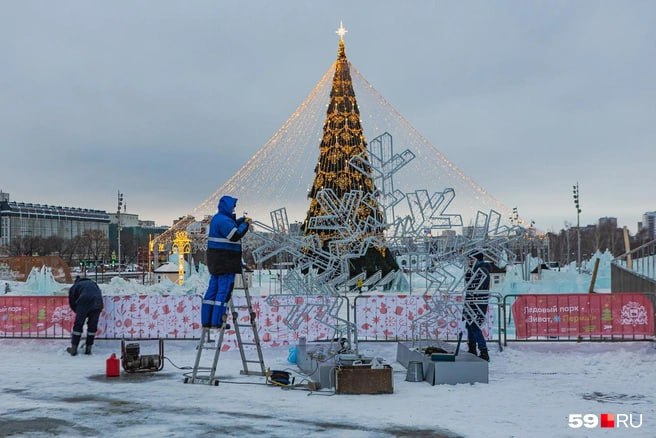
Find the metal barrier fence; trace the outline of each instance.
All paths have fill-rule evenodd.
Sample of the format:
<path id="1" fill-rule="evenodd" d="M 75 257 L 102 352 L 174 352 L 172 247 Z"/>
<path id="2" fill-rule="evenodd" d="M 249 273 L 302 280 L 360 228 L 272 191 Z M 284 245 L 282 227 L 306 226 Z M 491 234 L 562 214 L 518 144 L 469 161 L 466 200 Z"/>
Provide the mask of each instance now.
<path id="1" fill-rule="evenodd" d="M 642 293 L 621 293 L 617 294 L 580 294 L 506 295 L 503 299 L 502 309 L 503 327 L 503 344 L 507 345 L 508 340 L 525 342 L 538 341 L 576 341 L 653 341 L 655 337 L 654 326 L 654 308 L 649 296 Z"/>
<path id="2" fill-rule="evenodd" d="M 196 296 L 136 295 L 103 296 L 104 308 L 100 318 L 97 334 L 97 339 L 198 339 L 200 335 L 199 317 L 199 313 L 201 298 Z M 70 309 L 67 296 L 0 296 L 0 337 L 9 338 L 41 338 L 58 339 L 69 338 L 75 318 L 75 313 Z"/>
<path id="3" fill-rule="evenodd" d="M 624 254 L 613 259 L 612 264 L 632 272 L 645 279 L 653 281 L 652 283 L 656 282 L 656 240 L 655 239 L 632 250 L 628 253 Z"/>
<path id="4" fill-rule="evenodd" d="M 611 264 L 611 288 L 612 292 L 630 292 L 639 291 L 651 294 L 653 300 L 656 306 L 656 239 L 614 259 Z"/>
<path id="5" fill-rule="evenodd" d="M 74 315 L 68 306 L 68 296 L 0 296 L 0 337 L 9 338 L 68 338 L 74 321 Z"/>
<path id="6" fill-rule="evenodd" d="M 101 315 L 97 335 L 97 339 L 135 339 L 198 340 L 201 334 L 200 319 L 201 295 L 125 295 L 103 297 L 105 307 Z M 336 326 L 337 320 L 326 313 L 334 304 L 329 298 L 297 297 L 290 303 L 288 297 L 277 296 L 271 304 L 265 297 L 253 297 L 253 305 L 256 315 L 259 333 L 263 346 L 273 347 L 292 344 L 301 336 L 309 340 L 328 340 L 334 337 L 331 322 Z M 0 338 L 26 338 L 69 339 L 75 316 L 68 304 L 68 296 L 0 296 Z M 236 348 L 235 329 L 226 330 L 224 349 Z M 233 299 L 237 306 L 245 305 L 245 297 L 236 290 Z M 252 332 L 245 330 L 241 335 L 245 342 L 252 341 Z M 250 315 L 240 314 L 241 323 L 248 322 Z M 294 322 L 294 330 L 289 329 L 287 322 L 292 317 Z M 299 300 L 309 304 L 304 307 Z M 289 313 L 295 308 L 295 314 Z"/>
<path id="7" fill-rule="evenodd" d="M 632 292 L 638 290 L 646 293 L 650 293 L 652 297 L 656 296 L 656 280 L 644 276 L 636 272 L 629 270 L 622 266 L 614 263 L 611 263 L 611 292 Z"/>
<path id="8" fill-rule="evenodd" d="M 303 296 L 287 294 L 275 294 L 253 300 L 253 306 L 258 316 L 257 322 L 260 338 L 264 341 L 269 337 L 277 339 L 278 343 L 290 344 L 304 338 L 309 342 L 334 340 L 336 333 L 343 332 L 346 328 L 343 323 L 350 321 L 348 311 L 350 304 L 348 297 L 339 297 L 320 295 L 307 295 Z M 233 300 L 241 298 L 238 296 L 233 296 Z"/>
<path id="9" fill-rule="evenodd" d="M 360 295 L 354 299 L 354 322 L 357 328 L 357 342 L 380 341 L 417 341 L 429 338 L 439 339 L 447 341 L 456 341 L 460 332 L 464 329 L 460 311 L 433 318 L 436 322 L 427 327 L 418 322 L 419 328 L 413 322 L 426 315 L 430 308 L 427 302 L 432 296 L 420 295 Z M 483 333 L 487 340 L 498 343 L 501 348 L 502 332 L 501 296 L 492 292 L 487 301 L 473 302 L 475 304 L 488 304 L 486 322 L 482 328 Z"/>
<path id="10" fill-rule="evenodd" d="M 264 346 L 293 345 L 301 336 L 310 341 L 333 340 L 335 329 L 344 325 L 344 320 L 355 322 L 357 341 L 412 341 L 429 338 L 455 341 L 463 325 L 459 314 L 431 315 L 431 327 L 412 327 L 430 309 L 426 300 L 431 297 L 404 295 L 360 295 L 354 299 L 352 319 L 350 305 L 336 307 L 334 302 L 345 298 L 281 296 L 252 298 L 260 337 Z M 486 339 L 505 345 L 510 341 L 616 341 L 655 340 L 654 306 L 649 295 L 641 293 L 608 294 L 508 295 L 502 298 L 499 294 L 490 294 L 487 319 L 483 329 Z M 105 308 L 99 321 L 98 339 L 199 339 L 201 297 L 197 295 L 173 296 L 151 295 L 104 296 Z M 0 296 L 0 338 L 34 338 L 67 339 L 70 335 L 75 316 L 68 306 L 68 298 L 64 296 Z M 235 347 L 234 330 L 226 330 L 226 349 Z M 244 297 L 235 291 L 235 305 L 244 304 Z M 290 320 L 294 329 L 287 327 Z"/>

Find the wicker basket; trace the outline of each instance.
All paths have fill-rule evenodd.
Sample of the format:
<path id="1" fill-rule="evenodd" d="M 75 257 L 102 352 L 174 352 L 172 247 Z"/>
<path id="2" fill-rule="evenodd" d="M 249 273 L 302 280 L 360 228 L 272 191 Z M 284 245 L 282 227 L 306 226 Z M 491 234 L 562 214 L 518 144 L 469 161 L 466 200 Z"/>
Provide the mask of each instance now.
<path id="1" fill-rule="evenodd" d="M 384 365 L 384 367 L 379 369 L 374 369 L 369 367 L 355 366 L 341 366 L 336 369 L 336 394 L 389 394 L 393 393 L 392 367 L 388 365 Z"/>

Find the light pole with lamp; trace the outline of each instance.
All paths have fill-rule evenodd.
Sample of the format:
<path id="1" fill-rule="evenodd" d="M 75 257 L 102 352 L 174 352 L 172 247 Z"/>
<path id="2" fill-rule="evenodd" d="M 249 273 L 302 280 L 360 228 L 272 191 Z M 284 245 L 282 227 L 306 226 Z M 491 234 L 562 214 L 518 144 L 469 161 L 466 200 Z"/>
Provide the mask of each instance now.
<path id="1" fill-rule="evenodd" d="M 117 273 L 120 278 L 121 275 L 121 237 L 120 239 L 121 233 L 121 218 L 120 214 L 123 203 L 123 195 L 119 189 L 118 194 L 117 220 L 117 247 L 118 269 Z"/>
<path id="2" fill-rule="evenodd" d="M 578 273 L 581 274 L 581 249 L 580 226 L 580 214 L 582 211 L 580 207 L 579 185 L 577 181 L 576 185 L 573 185 L 573 195 L 574 203 L 577 213 L 577 259 Z"/>
<path id="3" fill-rule="evenodd" d="M 511 225 L 513 225 L 519 222 L 518 208 L 517 207 L 513 207 L 512 211 L 512 215 L 509 218 Z"/>

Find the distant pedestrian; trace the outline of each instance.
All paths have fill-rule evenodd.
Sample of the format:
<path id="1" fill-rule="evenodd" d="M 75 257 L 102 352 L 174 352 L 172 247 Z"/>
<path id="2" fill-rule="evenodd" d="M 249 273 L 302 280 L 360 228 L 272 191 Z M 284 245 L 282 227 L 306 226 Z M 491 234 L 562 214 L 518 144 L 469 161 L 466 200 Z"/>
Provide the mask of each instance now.
<path id="1" fill-rule="evenodd" d="M 468 349 L 470 353 L 477 355 L 477 346 L 480 351 L 480 358 L 488 361 L 490 360 L 485 338 L 481 328 L 485 322 L 488 306 L 490 282 L 490 264 L 484 261 L 484 256 L 481 252 L 477 252 L 471 255 L 470 265 L 468 267 L 465 276 L 466 287 L 463 314 L 468 337 Z"/>
<path id="2" fill-rule="evenodd" d="M 222 328 L 234 286 L 235 274 L 242 272 L 242 247 L 240 241 L 249 229 L 251 219 L 246 217 L 236 218 L 235 211 L 237 199 L 230 196 L 222 196 L 218 205 L 218 211 L 213 217 L 210 223 L 207 254 L 207 264 L 210 275 L 208 287 L 202 302 L 201 313 L 201 322 L 203 327 L 210 328 Z"/>
<path id="3" fill-rule="evenodd" d="M 85 321 L 87 325 L 87 330 L 86 345 L 84 354 L 91 355 L 97 329 L 99 318 L 103 308 L 103 303 L 101 291 L 97 284 L 93 280 L 77 276 L 73 285 L 69 290 L 69 303 L 70 307 L 76 314 L 71 339 L 71 346 L 66 349 L 69 354 L 73 356 L 77 355 Z"/>
<path id="4" fill-rule="evenodd" d="M 11 292 L 11 290 L 10 286 L 8 282 L 6 282 L 5 285 L 5 294 L 9 294 L 7 293 Z"/>

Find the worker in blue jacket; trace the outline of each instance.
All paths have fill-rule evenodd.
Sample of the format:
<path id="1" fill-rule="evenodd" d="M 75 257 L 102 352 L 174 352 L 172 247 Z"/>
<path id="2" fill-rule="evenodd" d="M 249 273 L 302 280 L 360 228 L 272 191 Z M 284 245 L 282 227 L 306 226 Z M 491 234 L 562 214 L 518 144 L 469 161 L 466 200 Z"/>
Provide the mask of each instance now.
<path id="1" fill-rule="evenodd" d="M 470 262 L 474 265 L 467 269 L 465 277 L 466 288 L 463 315 L 468 336 L 468 349 L 470 353 L 477 355 L 477 346 L 480 351 L 479 357 L 487 361 L 490 360 L 485 338 L 481 328 L 485 322 L 488 307 L 490 283 L 490 264 L 484 260 L 484 255 L 480 252 L 475 252 L 471 256 Z"/>
<path id="2" fill-rule="evenodd" d="M 249 229 L 251 219 L 246 217 L 236 218 L 235 209 L 238 200 L 230 196 L 223 196 L 219 201 L 217 214 L 214 215 L 210 223 L 207 254 L 207 264 L 210 275 L 209 285 L 202 302 L 201 313 L 202 326 L 210 328 L 220 328 L 226 320 L 225 315 L 227 311 L 227 304 L 231 298 L 236 273 L 242 273 L 242 249 L 240 241 Z"/>
<path id="3" fill-rule="evenodd" d="M 69 354 L 73 356 L 77 355 L 85 321 L 87 324 L 87 331 L 86 344 L 84 353 L 89 356 L 92 351 L 100 315 L 104 306 L 101 291 L 97 284 L 93 280 L 86 278 L 81 278 L 77 276 L 73 285 L 69 290 L 69 306 L 76 314 L 71 339 L 71 346 L 66 349 Z"/>

